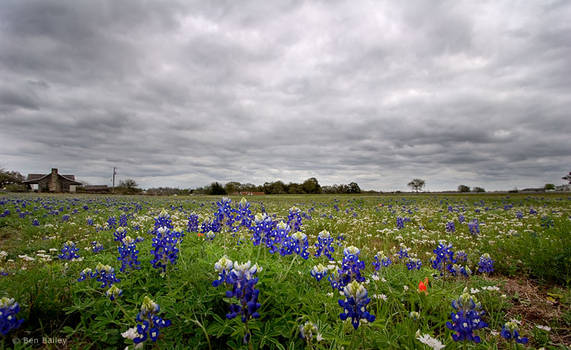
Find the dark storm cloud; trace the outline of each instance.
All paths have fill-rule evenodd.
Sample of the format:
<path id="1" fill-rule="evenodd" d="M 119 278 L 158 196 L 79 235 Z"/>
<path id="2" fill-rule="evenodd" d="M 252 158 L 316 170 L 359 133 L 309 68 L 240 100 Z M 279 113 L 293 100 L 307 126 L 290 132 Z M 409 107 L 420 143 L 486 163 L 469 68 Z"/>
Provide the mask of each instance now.
<path id="1" fill-rule="evenodd" d="M 424 177 L 430 190 L 454 188 L 461 183 L 493 189 L 536 186 L 559 180 L 571 163 L 570 148 L 571 58 L 571 6 L 565 0 L 539 3 L 429 1 L 407 2 L 292 1 L 276 3 L 265 1 L 233 2 L 52 1 L 14 1 L 0 3 L 0 166 L 33 174 L 56 167 L 94 183 L 109 183 L 112 166 L 118 166 L 120 178 L 133 177 L 144 186 L 199 186 L 215 180 L 261 183 L 278 179 L 299 182 L 314 175 L 324 184 L 358 182 L 363 188 L 403 190 L 411 177 Z"/>

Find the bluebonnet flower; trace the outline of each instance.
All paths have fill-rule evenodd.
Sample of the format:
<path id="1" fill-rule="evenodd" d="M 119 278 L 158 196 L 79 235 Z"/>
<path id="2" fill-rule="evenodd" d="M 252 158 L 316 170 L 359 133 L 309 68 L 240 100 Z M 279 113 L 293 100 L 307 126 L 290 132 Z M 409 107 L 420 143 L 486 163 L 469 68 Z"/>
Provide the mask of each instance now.
<path id="1" fill-rule="evenodd" d="M 99 243 L 96 241 L 92 241 L 91 244 L 92 248 L 91 249 L 93 253 L 97 253 L 103 250 L 104 249 L 103 245 Z"/>
<path id="2" fill-rule="evenodd" d="M 119 216 L 119 226 L 122 227 L 127 227 L 128 225 L 128 219 L 127 215 L 123 214 Z"/>
<path id="3" fill-rule="evenodd" d="M 403 218 L 399 217 L 397 217 L 396 222 L 397 229 L 399 229 L 399 230 L 404 228 L 405 226 L 405 222 Z"/>
<path id="4" fill-rule="evenodd" d="M 74 242 L 70 241 L 66 242 L 61 250 L 61 254 L 57 256 L 60 258 L 58 259 L 67 260 L 71 260 L 79 258 L 79 255 L 76 253 L 80 250 L 76 246 Z"/>
<path id="5" fill-rule="evenodd" d="M 9 216 L 11 212 L 9 211 L 11 210 L 5 209 L 3 213 L 0 214 L 0 217 L 4 217 Z"/>
<path id="6" fill-rule="evenodd" d="M 96 278 L 97 281 L 102 283 L 100 287 L 101 288 L 111 287 L 114 283 L 120 282 L 120 279 L 116 278 L 114 270 L 111 266 L 98 263 L 95 272 L 92 271 L 91 278 Z"/>
<path id="7" fill-rule="evenodd" d="M 537 214 L 537 211 L 532 208 L 530 208 L 529 214 L 533 215 Z"/>
<path id="8" fill-rule="evenodd" d="M 224 256 L 216 262 L 214 267 L 216 272 L 219 274 L 219 278 L 211 283 L 215 287 L 219 286 L 220 284 L 225 282 L 228 274 L 229 274 L 233 266 L 233 262 L 225 256 Z"/>
<path id="9" fill-rule="evenodd" d="M 127 230 L 125 227 L 119 226 L 113 234 L 114 237 L 114 241 L 121 242 L 123 241 L 127 234 Z"/>
<path id="10" fill-rule="evenodd" d="M 32 225 L 35 226 L 39 226 L 40 224 L 38 220 L 39 219 L 35 219 L 32 221 Z"/>
<path id="11" fill-rule="evenodd" d="M 341 320 L 346 320 L 347 318 L 351 318 L 351 323 L 356 330 L 361 323 L 362 319 L 372 323 L 375 319 L 375 316 L 369 313 L 366 309 L 367 304 L 371 301 L 368 297 L 368 293 L 365 287 L 360 283 L 356 281 L 352 281 L 342 290 L 346 299 L 337 301 L 344 311 L 339 315 Z"/>
<path id="12" fill-rule="evenodd" d="M 484 253 L 480 258 L 478 265 L 478 271 L 484 273 L 490 273 L 494 271 L 493 264 L 494 262 L 488 253 Z"/>
<path id="13" fill-rule="evenodd" d="M 479 221 L 477 219 L 473 219 L 472 222 L 468 223 L 468 226 L 470 233 L 475 235 L 480 233 Z"/>
<path id="14" fill-rule="evenodd" d="M 172 230 L 174 228 L 172 224 L 172 220 L 170 219 L 170 215 L 163 209 L 158 216 L 158 217 L 155 218 L 155 222 L 154 227 L 155 231 L 162 227 L 165 227 Z"/>
<path id="15" fill-rule="evenodd" d="M 88 278 L 93 279 L 91 278 L 96 278 L 97 281 L 102 283 L 100 287 L 101 288 L 111 287 L 115 283 L 121 282 L 115 275 L 114 269 L 108 265 L 103 265 L 102 263 L 98 263 L 94 272 L 90 267 L 85 269 L 80 272 L 80 276 L 77 281 L 80 282 L 85 280 Z"/>
<path id="16" fill-rule="evenodd" d="M 299 231 L 292 233 L 292 235 L 284 237 L 280 250 L 280 254 L 283 256 L 289 255 L 295 253 L 299 255 L 304 259 L 308 259 L 309 255 L 308 248 L 308 240 L 307 235 Z"/>
<path id="17" fill-rule="evenodd" d="M 136 240 L 132 239 L 130 236 L 126 236 L 122 241 L 122 245 L 118 247 L 119 256 L 117 259 L 121 261 L 122 265 L 120 269 L 121 272 L 125 272 L 127 268 L 136 269 L 140 269 L 140 261 L 138 260 L 138 256 L 139 250 L 136 249 Z"/>
<path id="18" fill-rule="evenodd" d="M 198 215 L 194 214 L 191 214 L 188 218 L 187 228 L 188 232 L 198 232 L 199 230 L 199 219 Z"/>
<path id="19" fill-rule="evenodd" d="M 472 273 L 471 269 L 467 266 L 463 266 L 458 264 L 453 264 L 451 265 L 447 265 L 447 269 L 450 273 L 452 276 L 456 276 L 461 275 L 465 277 L 469 277 Z"/>
<path id="20" fill-rule="evenodd" d="M 65 222 L 69 221 L 70 217 L 70 215 L 66 215 L 68 214 L 62 216 L 62 221 Z"/>
<path id="21" fill-rule="evenodd" d="M 294 232 L 301 231 L 302 221 L 302 214 L 300 209 L 294 206 L 289 209 L 289 211 L 287 221 L 288 226 L 291 228 L 292 232 Z"/>
<path id="22" fill-rule="evenodd" d="M 447 222 L 446 227 L 446 231 L 449 232 L 455 232 L 455 226 L 454 222 Z"/>
<path id="23" fill-rule="evenodd" d="M 501 336 L 507 340 L 514 340 L 518 343 L 523 344 L 527 344 L 528 342 L 528 338 L 526 337 L 520 337 L 518 326 L 516 322 L 515 321 L 512 321 L 505 323 L 501 331 Z"/>
<path id="24" fill-rule="evenodd" d="M 403 245 L 397 253 L 399 259 L 409 258 L 408 252 L 408 248 L 407 247 Z"/>
<path id="25" fill-rule="evenodd" d="M 250 228 L 252 235 L 251 239 L 255 247 L 263 243 L 269 248 L 272 253 L 277 249 L 274 243 L 275 239 L 273 229 L 275 228 L 276 224 L 271 217 L 264 213 L 258 213 L 255 217 L 254 224 Z"/>
<path id="26" fill-rule="evenodd" d="M 240 202 L 239 201 L 238 207 L 235 211 L 236 215 L 235 220 L 237 223 L 238 221 L 241 226 L 248 228 L 250 228 L 254 217 L 250 208 L 250 203 L 243 197 Z"/>
<path id="27" fill-rule="evenodd" d="M 240 314 L 242 322 L 246 324 L 246 334 L 243 341 L 248 344 L 251 334 L 247 327 L 247 322 L 252 318 L 259 318 L 260 316 L 257 310 L 262 306 L 258 301 L 259 289 L 254 288 L 259 279 L 254 275 L 262 269 L 256 264 L 252 266 L 250 261 L 240 264 L 236 262 L 233 263 L 228 259 L 224 257 L 215 264 L 215 269 L 219 274 L 219 279 L 213 282 L 213 286 L 217 286 L 224 282 L 232 289 L 226 291 L 226 298 L 235 298 L 239 304 L 230 303 L 230 312 L 225 316 L 229 319 L 233 319 Z M 228 271 L 232 263 L 232 269 Z"/>
<path id="28" fill-rule="evenodd" d="M 456 260 L 459 262 L 467 262 L 468 257 L 466 253 L 462 250 L 456 252 Z"/>
<path id="29" fill-rule="evenodd" d="M 359 259 L 360 250 L 352 245 L 344 249 L 344 257 L 342 261 L 341 267 L 338 271 L 337 275 L 331 274 L 329 280 L 331 283 L 332 288 L 342 290 L 352 281 L 364 282 L 365 278 L 360 272 L 365 269 L 365 262 Z"/>
<path id="30" fill-rule="evenodd" d="M 443 276 L 449 266 L 457 261 L 454 257 L 454 253 L 452 244 L 446 242 L 446 241 L 440 240 L 437 248 L 433 250 L 436 256 L 431 259 L 431 265 L 433 269 L 440 271 L 440 276 Z"/>
<path id="31" fill-rule="evenodd" d="M 154 302 L 147 296 L 145 296 L 139 313 L 135 319 L 138 323 L 135 329 L 130 329 L 122 335 L 126 338 L 132 339 L 135 344 L 139 344 L 145 341 L 150 337 L 151 341 L 156 342 L 160 334 L 160 329 L 170 326 L 172 321 L 166 320 L 159 316 L 160 309 L 159 305 Z"/>
<path id="32" fill-rule="evenodd" d="M 107 221 L 108 228 L 111 229 L 115 229 L 117 225 L 116 218 L 114 217 L 109 217 Z"/>
<path id="33" fill-rule="evenodd" d="M 216 236 L 216 233 L 212 231 L 208 231 L 207 233 L 206 231 L 205 238 L 211 241 L 213 241 Z"/>
<path id="34" fill-rule="evenodd" d="M 91 268 L 86 268 L 80 272 L 80 276 L 77 281 L 79 282 L 83 281 L 87 278 L 91 278 L 92 276 L 92 272 L 93 272 Z"/>
<path id="35" fill-rule="evenodd" d="M 422 263 L 420 259 L 412 258 L 410 258 L 406 264 L 408 271 L 413 270 L 415 269 L 420 270 Z"/>
<path id="36" fill-rule="evenodd" d="M 334 253 L 334 248 L 332 244 L 334 240 L 331 235 L 327 230 L 322 230 L 318 235 L 318 240 L 315 244 L 316 250 L 315 256 L 320 257 L 323 253 L 328 259 L 333 260 L 332 253 Z"/>
<path id="37" fill-rule="evenodd" d="M 5 336 L 13 329 L 19 328 L 24 321 L 23 319 L 17 319 L 16 315 L 20 310 L 20 305 L 11 298 L 3 297 L 0 300 L 0 333 Z"/>
<path id="38" fill-rule="evenodd" d="M 318 281 L 319 281 L 328 274 L 328 268 L 321 264 L 317 264 L 319 265 L 314 266 L 311 271 L 310 274 Z"/>
<path id="39" fill-rule="evenodd" d="M 113 301 L 118 297 L 122 295 L 122 290 L 117 287 L 116 285 L 113 285 L 107 290 L 106 295 L 106 296 L 110 298 L 111 301 Z"/>
<path id="40" fill-rule="evenodd" d="M 381 267 L 387 267 L 391 265 L 392 263 L 391 259 L 384 254 L 384 252 L 380 251 L 374 257 L 375 261 L 372 264 L 375 270 L 375 271 L 379 271 Z"/>
<path id="41" fill-rule="evenodd" d="M 164 272 L 166 271 L 166 267 L 169 262 L 174 265 L 177 261 L 179 252 L 178 245 L 181 241 L 182 233 L 169 229 L 166 225 L 155 230 L 155 236 L 152 240 L 152 247 L 151 252 L 154 257 L 151 262 L 154 268 L 160 268 Z"/>
<path id="42" fill-rule="evenodd" d="M 314 337 L 315 337 L 317 341 L 320 341 L 322 338 L 320 333 L 318 333 L 318 329 L 316 325 L 309 321 L 304 323 L 306 324 L 301 325 L 299 329 L 300 333 L 300 337 L 308 342 L 308 345 L 312 341 Z"/>
<path id="43" fill-rule="evenodd" d="M 465 220 L 465 216 L 461 214 L 462 215 L 459 215 L 458 219 L 459 223 L 463 223 Z"/>
<path id="44" fill-rule="evenodd" d="M 452 301 L 452 307 L 457 311 L 451 313 L 452 322 L 447 322 L 446 325 L 448 329 L 455 331 L 452 335 L 454 341 L 462 341 L 466 340 L 478 343 L 481 341 L 480 337 L 474 334 L 474 331 L 489 326 L 480 318 L 484 313 L 476 298 L 469 294 L 466 287 L 463 293 L 457 300 Z"/>
<path id="45" fill-rule="evenodd" d="M 521 211 L 517 211 L 516 216 L 518 219 L 522 219 L 523 217 L 523 213 Z"/>

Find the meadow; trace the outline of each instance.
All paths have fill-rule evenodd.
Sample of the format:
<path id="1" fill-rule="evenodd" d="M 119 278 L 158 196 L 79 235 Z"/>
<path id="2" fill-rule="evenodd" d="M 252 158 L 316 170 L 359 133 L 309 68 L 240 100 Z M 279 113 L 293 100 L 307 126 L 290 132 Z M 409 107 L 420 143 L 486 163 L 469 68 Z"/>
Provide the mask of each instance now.
<path id="1" fill-rule="evenodd" d="M 249 198 L 204 196 L 174 197 L 0 194 L 0 343 L 3 348 L 124 348 L 271 349 L 466 349 L 567 348 L 571 343 L 571 198 L 570 194 L 474 194 L 253 196 Z"/>

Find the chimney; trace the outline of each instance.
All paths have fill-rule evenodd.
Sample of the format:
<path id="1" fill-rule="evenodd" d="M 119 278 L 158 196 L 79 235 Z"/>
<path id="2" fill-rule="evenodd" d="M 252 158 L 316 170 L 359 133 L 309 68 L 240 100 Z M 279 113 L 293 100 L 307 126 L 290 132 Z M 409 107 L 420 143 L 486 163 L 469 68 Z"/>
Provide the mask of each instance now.
<path id="1" fill-rule="evenodd" d="M 51 174 L 54 175 L 58 173 L 58 169 L 56 168 L 52 168 L 51 170 Z"/>

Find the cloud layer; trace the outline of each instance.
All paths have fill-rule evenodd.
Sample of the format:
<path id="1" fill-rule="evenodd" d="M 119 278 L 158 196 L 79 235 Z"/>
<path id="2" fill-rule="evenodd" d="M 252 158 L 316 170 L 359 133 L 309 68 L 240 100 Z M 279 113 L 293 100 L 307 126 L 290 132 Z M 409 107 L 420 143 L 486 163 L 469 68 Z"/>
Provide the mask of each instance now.
<path id="1" fill-rule="evenodd" d="M 113 165 L 119 168 L 119 178 L 134 178 L 144 187 L 166 186 L 193 187 L 216 181 L 262 182 L 277 180 L 300 182 L 313 175 L 323 184 L 358 182 L 362 188 L 386 190 L 403 189 L 413 176 L 425 179 L 429 190 L 455 189 L 460 183 L 492 190 L 539 186 L 548 182 L 561 183 L 560 178 L 571 169 L 571 64 L 571 5 L 568 1 L 522 2 L 478 2 L 302 1 L 280 2 L 99 1 L 4 0 L 0 6 L 0 167 L 33 173 L 46 172 L 53 166 L 94 184 L 109 184 Z"/>

